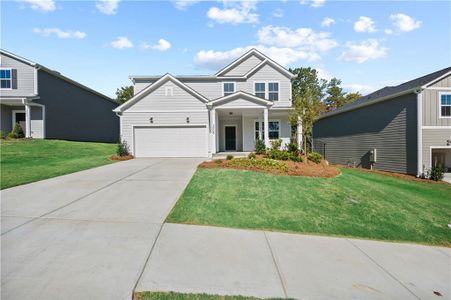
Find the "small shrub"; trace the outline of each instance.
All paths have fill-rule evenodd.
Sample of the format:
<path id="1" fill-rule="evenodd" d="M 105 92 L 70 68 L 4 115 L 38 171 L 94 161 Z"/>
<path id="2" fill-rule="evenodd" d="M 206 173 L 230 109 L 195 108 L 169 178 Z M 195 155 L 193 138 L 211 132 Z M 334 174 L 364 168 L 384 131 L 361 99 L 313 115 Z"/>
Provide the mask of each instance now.
<path id="1" fill-rule="evenodd" d="M 3 131 L 1 129 L 0 131 L 0 139 L 5 139 L 5 135 Z"/>
<path id="2" fill-rule="evenodd" d="M 323 158 L 321 154 L 316 152 L 311 152 L 313 153 L 308 154 L 308 158 L 309 160 L 315 162 L 313 163 L 319 164 Z"/>
<path id="3" fill-rule="evenodd" d="M 130 154 L 130 152 L 129 147 L 126 141 L 125 140 L 123 141 L 117 145 L 117 148 L 116 152 L 117 156 L 123 157 L 124 156 L 129 156 Z"/>
<path id="4" fill-rule="evenodd" d="M 267 157 L 271 159 L 278 160 L 284 160 L 284 161 L 289 159 L 290 157 L 290 153 L 286 151 L 278 150 L 271 150 L 267 153 Z"/>
<path id="5" fill-rule="evenodd" d="M 248 159 L 256 159 L 256 154 L 253 152 L 252 152 L 248 155 Z"/>
<path id="6" fill-rule="evenodd" d="M 282 143 L 282 139 L 278 139 L 276 140 L 271 140 L 271 149 L 274 150 L 280 150 Z"/>
<path id="7" fill-rule="evenodd" d="M 299 147 L 297 143 L 294 143 L 292 142 L 287 145 L 287 151 L 291 153 L 295 153 L 298 154 L 299 152 Z"/>
<path id="8" fill-rule="evenodd" d="M 292 161 L 297 162 L 301 162 L 303 161 L 302 157 L 297 154 L 291 153 L 290 154 L 289 159 Z"/>
<path id="9" fill-rule="evenodd" d="M 19 123 L 16 123 L 13 129 L 8 135 L 9 138 L 15 139 L 24 138 L 25 136 L 22 128 Z"/>
<path id="10" fill-rule="evenodd" d="M 234 156 L 229 154 L 229 155 L 226 156 L 227 161 L 228 160 L 232 160 L 234 157 Z"/>
<path id="11" fill-rule="evenodd" d="M 444 177 L 445 170 L 443 166 L 433 166 L 428 172 L 428 177 L 433 180 L 435 181 L 439 181 L 443 179 Z"/>
<path id="12" fill-rule="evenodd" d="M 274 170 L 286 172 L 288 171 L 288 167 L 287 164 L 276 160 L 265 158 L 260 160 L 244 158 L 238 158 L 228 162 L 232 166 L 238 166 L 248 168 L 253 168 L 263 170 Z"/>
<path id="13" fill-rule="evenodd" d="M 222 162 L 222 160 L 220 159 L 216 159 L 213 161 L 217 164 L 221 164 Z"/>
<path id="14" fill-rule="evenodd" d="M 257 139 L 255 143 L 255 150 L 256 154 L 265 154 L 266 150 L 266 147 L 264 141 L 260 139 Z"/>

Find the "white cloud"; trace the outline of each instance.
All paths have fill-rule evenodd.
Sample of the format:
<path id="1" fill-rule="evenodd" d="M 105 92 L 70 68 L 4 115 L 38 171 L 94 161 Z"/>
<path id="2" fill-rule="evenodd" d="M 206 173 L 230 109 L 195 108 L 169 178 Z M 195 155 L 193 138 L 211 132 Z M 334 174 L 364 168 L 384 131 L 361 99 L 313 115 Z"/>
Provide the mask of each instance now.
<path id="1" fill-rule="evenodd" d="M 407 32 L 412 31 L 420 27 L 422 23 L 422 21 L 415 20 L 415 19 L 407 15 L 400 13 L 396 14 L 392 14 L 389 18 L 393 21 L 393 25 L 400 31 L 403 32 Z"/>
<path id="2" fill-rule="evenodd" d="M 376 90 L 377 88 L 371 85 L 361 84 L 356 83 L 354 84 L 347 84 L 343 85 L 343 89 L 347 92 L 355 93 L 358 92 L 363 95 L 366 95 Z"/>
<path id="3" fill-rule="evenodd" d="M 376 30 L 375 22 L 369 17 L 364 16 L 360 16 L 358 22 L 357 20 L 354 24 L 354 30 L 357 32 L 375 32 Z"/>
<path id="4" fill-rule="evenodd" d="M 32 9 L 35 10 L 43 12 L 55 11 L 56 9 L 56 5 L 54 0 L 23 0 L 23 2 L 29 4 Z"/>
<path id="5" fill-rule="evenodd" d="M 146 49 L 153 49 L 158 50 L 163 52 L 166 51 L 171 48 L 171 43 L 164 39 L 160 39 L 158 42 L 158 44 L 153 45 L 149 45 L 145 43 L 143 44 L 143 48 Z"/>
<path id="6" fill-rule="evenodd" d="M 111 47 L 118 49 L 132 48 L 133 47 L 133 43 L 126 37 L 123 36 L 119 37 L 114 41 L 110 43 Z"/>
<path id="7" fill-rule="evenodd" d="M 199 2 L 200 1 L 194 0 L 178 0 L 173 2 L 175 7 L 179 10 L 186 10 L 188 7 L 193 5 Z"/>
<path id="8" fill-rule="evenodd" d="M 309 28 L 298 28 L 293 30 L 287 27 L 281 27 L 269 25 L 261 28 L 257 33 L 260 44 L 282 47 L 298 48 L 298 47 L 311 52 L 325 52 L 339 45 L 335 40 L 330 38 L 330 33 L 324 32 L 316 32 Z"/>
<path id="9" fill-rule="evenodd" d="M 346 46 L 347 50 L 343 51 L 338 60 L 349 61 L 355 61 L 359 63 L 362 63 L 369 60 L 385 57 L 389 48 L 382 47 L 376 39 L 369 39 L 360 43 L 354 42 L 347 42 L 345 46 Z"/>
<path id="10" fill-rule="evenodd" d="M 390 35 L 394 33 L 392 29 L 386 29 L 384 30 L 385 34 Z"/>
<path id="11" fill-rule="evenodd" d="M 321 26 L 324 27 L 328 27 L 335 24 L 336 22 L 333 18 L 327 17 L 326 18 L 325 17 L 321 23 Z"/>
<path id="12" fill-rule="evenodd" d="M 98 0 L 96 4 L 96 8 L 102 13 L 108 15 L 113 15 L 117 13 L 117 11 L 119 4 L 120 0 Z"/>
<path id="13" fill-rule="evenodd" d="M 231 1 L 225 1 L 223 10 L 217 7 L 212 7 L 208 10 L 207 15 L 208 18 L 216 22 L 221 24 L 228 23 L 232 24 L 251 23 L 259 23 L 259 15 L 255 12 L 257 8 L 256 1 L 243 1 L 239 2 Z"/>
<path id="14" fill-rule="evenodd" d="M 324 5 L 326 1 L 324 0 L 301 0 L 300 3 L 301 5 L 305 5 L 309 4 L 310 6 L 315 8 L 320 7 Z"/>
<path id="15" fill-rule="evenodd" d="M 34 33 L 39 34 L 46 37 L 53 35 L 54 35 L 59 38 L 64 39 L 71 39 L 69 38 L 78 39 L 82 39 L 86 37 L 86 33 L 84 32 L 67 30 L 69 31 L 64 31 L 58 28 L 34 28 L 33 31 Z"/>
<path id="16" fill-rule="evenodd" d="M 317 72 L 318 77 L 321 79 L 330 80 L 332 77 L 328 71 L 321 67 L 315 67 L 315 69 Z"/>
<path id="17" fill-rule="evenodd" d="M 283 17 L 284 16 L 284 12 L 283 10 L 279 8 L 280 9 L 276 9 L 273 13 L 273 16 L 279 18 Z"/>

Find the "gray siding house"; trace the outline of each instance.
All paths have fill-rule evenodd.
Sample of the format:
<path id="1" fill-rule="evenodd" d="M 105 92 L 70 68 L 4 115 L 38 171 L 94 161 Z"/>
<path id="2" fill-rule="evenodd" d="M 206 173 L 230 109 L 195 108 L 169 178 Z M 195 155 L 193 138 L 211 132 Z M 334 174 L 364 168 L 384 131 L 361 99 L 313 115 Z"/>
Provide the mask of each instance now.
<path id="1" fill-rule="evenodd" d="M 10 132 L 15 124 L 19 123 L 23 129 L 26 137 L 83 141 L 108 142 L 117 142 L 119 138 L 119 122 L 112 110 L 118 106 L 117 102 L 106 96 L 66 77 L 55 71 L 4 50 L 0 50 L 0 108 L 1 116 L 0 129 L 6 134 Z"/>
<path id="2" fill-rule="evenodd" d="M 290 142 L 291 128 L 289 116 L 292 109 L 291 82 L 294 75 L 259 51 L 252 49 L 214 75 L 200 76 L 173 76 L 169 74 L 157 76 L 131 76 L 134 86 L 134 97 L 114 111 L 120 116 L 121 138 L 129 144 L 133 154 L 137 157 L 210 157 L 216 153 L 229 151 L 244 152 L 253 151 L 257 139 L 263 139 L 268 147 L 271 139 L 282 139 L 285 144 Z"/>
<path id="3" fill-rule="evenodd" d="M 393 87 L 386 87 L 372 93 L 350 104 L 322 115 L 314 125 L 313 132 L 314 145 L 323 148 L 326 159 L 333 163 L 358 166 L 421 176 L 425 174 L 434 165 L 443 165 L 451 173 L 451 67 L 444 69 Z"/>

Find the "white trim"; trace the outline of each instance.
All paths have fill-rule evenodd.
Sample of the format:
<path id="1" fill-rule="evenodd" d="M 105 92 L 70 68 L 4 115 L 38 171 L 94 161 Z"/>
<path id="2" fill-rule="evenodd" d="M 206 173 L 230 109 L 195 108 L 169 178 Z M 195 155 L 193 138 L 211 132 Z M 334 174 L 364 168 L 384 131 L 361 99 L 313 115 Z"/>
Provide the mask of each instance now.
<path id="1" fill-rule="evenodd" d="M 223 141 L 224 139 L 224 150 L 227 151 L 237 151 L 237 125 L 233 124 L 223 124 L 224 132 Z M 235 149 L 226 149 L 226 127 L 234 127 L 235 129 Z"/>
<path id="2" fill-rule="evenodd" d="M 442 112 L 441 110 L 442 106 L 441 101 L 441 96 L 444 95 L 451 95 L 451 92 L 439 92 L 438 95 L 438 113 L 439 119 L 449 119 L 451 118 L 451 114 L 450 116 L 442 116 Z M 447 107 L 450 105 L 446 105 Z"/>
<path id="3" fill-rule="evenodd" d="M 45 105 L 40 104 L 33 102 L 31 106 L 37 106 L 41 107 L 42 111 L 42 116 L 43 126 L 42 131 L 43 129 L 43 139 L 47 138 L 46 137 L 46 109 Z"/>
<path id="4" fill-rule="evenodd" d="M 171 86 L 167 87 L 165 87 L 165 96 L 173 96 L 173 87 Z"/>
<path id="5" fill-rule="evenodd" d="M 202 109 L 204 110 L 148 110 L 126 111 L 122 112 L 122 114 L 141 113 L 199 113 L 203 113 L 207 111 L 207 109 Z"/>
<path id="6" fill-rule="evenodd" d="M 247 79 L 254 73 L 260 69 L 264 66 L 268 64 L 275 69 L 281 73 L 282 73 L 285 75 L 290 78 L 290 80 L 296 77 L 297 76 L 293 74 L 280 65 L 269 58 L 267 58 L 260 63 L 245 74 L 243 77 Z"/>
<path id="7" fill-rule="evenodd" d="M 451 87 L 429 87 L 425 88 L 425 90 L 438 90 L 451 91 Z"/>
<path id="8" fill-rule="evenodd" d="M 253 138 L 254 144 L 256 140 L 255 135 L 256 130 L 255 127 L 255 123 L 259 123 L 259 138 L 261 138 L 263 130 L 263 126 L 261 125 L 265 122 L 264 121 L 263 119 L 253 119 Z M 278 131 L 279 139 L 281 138 L 281 129 L 282 123 L 280 119 L 269 119 L 268 122 L 268 131 L 269 129 L 269 122 L 277 122 L 279 123 L 279 127 Z M 268 138 L 269 136 L 269 130 L 268 132 Z M 270 139 L 270 141 L 273 140 L 275 139 Z M 263 138 L 264 140 L 264 137 Z"/>
<path id="9" fill-rule="evenodd" d="M 34 68 L 34 94 L 37 95 L 38 95 L 38 69 L 36 68 Z"/>
<path id="10" fill-rule="evenodd" d="M 207 103 L 208 99 L 187 85 L 177 79 L 168 73 L 152 84 L 149 85 L 134 96 L 129 100 L 113 110 L 115 112 L 122 112 L 133 105 L 144 97 L 158 88 L 164 83 L 170 80 L 175 84 L 201 101 Z"/>
<path id="11" fill-rule="evenodd" d="M 256 94 L 256 90 L 255 87 L 256 83 L 263 83 L 265 86 L 265 96 L 263 99 L 274 103 L 278 103 L 281 102 L 281 88 L 280 81 L 274 80 L 257 80 L 253 81 L 253 93 L 257 98 Z M 269 100 L 269 83 L 277 83 L 278 85 L 278 100 Z"/>
<path id="12" fill-rule="evenodd" d="M 429 157 L 429 168 L 432 168 L 432 150 L 435 149 L 451 149 L 451 146 L 430 146 Z"/>
<path id="13" fill-rule="evenodd" d="M 243 99 L 258 102 L 262 104 L 266 105 L 266 107 L 274 105 L 273 104 L 273 102 L 257 97 L 256 96 L 242 91 L 238 91 L 233 94 L 228 95 L 209 102 L 208 101 L 207 106 L 212 106 L 217 104 L 218 103 L 225 102 L 234 98 L 235 97 L 243 97 Z"/>
<path id="14" fill-rule="evenodd" d="M 135 149 L 135 128 L 148 128 L 169 127 L 205 127 L 207 140 L 206 143 L 206 156 L 204 157 L 208 157 L 208 138 L 209 134 L 208 129 L 208 124 L 203 123 L 197 124 L 189 123 L 185 123 L 179 124 L 181 123 L 176 123 L 174 124 L 157 124 L 137 125 L 131 125 L 132 132 L 131 136 L 132 142 L 132 147 L 131 151 L 134 156 L 136 156 Z"/>
<path id="15" fill-rule="evenodd" d="M 420 177 L 423 175 L 423 152 L 422 154 L 423 148 L 422 134 L 423 114 L 423 107 L 422 92 L 421 92 L 417 94 L 417 176 Z"/>
<path id="16" fill-rule="evenodd" d="M 236 83 L 234 82 L 230 82 L 224 81 L 224 83 L 223 81 L 221 85 L 222 89 L 222 95 L 223 97 L 226 96 L 230 95 L 236 92 Z M 229 92 L 229 94 L 227 95 L 225 95 L 224 86 L 226 84 L 233 84 L 233 92 Z"/>
<path id="17" fill-rule="evenodd" d="M 13 88 L 13 68 L 7 67 L 0 67 L 0 70 L 9 70 L 10 72 L 10 79 L 9 77 L 10 84 L 10 88 L 1 88 L 0 86 L 0 90 L 12 90 Z M 0 80 L 5 80 L 5 81 L 8 79 L 2 79 Z"/>
<path id="18" fill-rule="evenodd" d="M 451 126 L 422 126 L 422 129 L 451 129 Z"/>
<path id="19" fill-rule="evenodd" d="M 12 112 L 12 130 L 13 130 L 16 123 L 16 115 L 14 114 L 19 113 L 24 113 L 24 114 L 26 113 L 25 110 L 14 110 L 10 111 Z"/>
<path id="20" fill-rule="evenodd" d="M 429 85 L 441 80 L 442 79 L 446 77 L 451 74 L 451 71 L 448 72 L 440 76 L 425 84 L 420 88 L 424 89 Z"/>
<path id="21" fill-rule="evenodd" d="M 249 52 L 244 53 L 241 57 L 239 57 L 228 65 L 226 66 L 222 69 L 218 71 L 215 75 L 218 76 L 228 71 L 234 67 L 236 65 L 237 65 L 249 57 L 253 54 L 263 60 L 265 59 L 265 56 L 261 53 L 256 50 L 256 49 L 253 48 L 248 51 Z"/>

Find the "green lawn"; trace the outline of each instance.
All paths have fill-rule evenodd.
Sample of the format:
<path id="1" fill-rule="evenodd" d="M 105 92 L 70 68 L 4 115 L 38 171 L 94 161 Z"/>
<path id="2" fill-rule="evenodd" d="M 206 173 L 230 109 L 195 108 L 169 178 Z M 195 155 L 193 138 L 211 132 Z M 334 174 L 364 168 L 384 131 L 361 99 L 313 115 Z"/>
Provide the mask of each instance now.
<path id="1" fill-rule="evenodd" d="M 0 145 L 1 189 L 7 188 L 44 179 L 66 174 L 106 164 L 113 163 L 108 157 L 115 153 L 116 148 L 115 144 L 81 142 L 74 142 L 55 140 L 33 140 L 1 140 Z"/>
<path id="2" fill-rule="evenodd" d="M 342 169 L 342 174 L 332 179 L 305 177 L 276 176 L 264 173 L 224 169 L 198 169 L 190 183 L 167 219 L 167 222 L 211 225 L 231 227 L 355 237 L 383 240 L 402 241 L 451 246 L 451 229 L 447 227 L 451 222 L 451 185 L 441 184 L 423 183 L 352 169 Z"/>
<path id="3" fill-rule="evenodd" d="M 186 294 L 170 292 L 166 293 L 167 292 L 144 292 L 140 293 L 135 293 L 134 299 L 139 300 L 257 300 L 262 298 L 249 297 L 237 296 L 224 296 L 201 294 Z M 273 300 L 282 299 L 280 298 L 265 298 L 268 300 L 272 299 Z"/>

